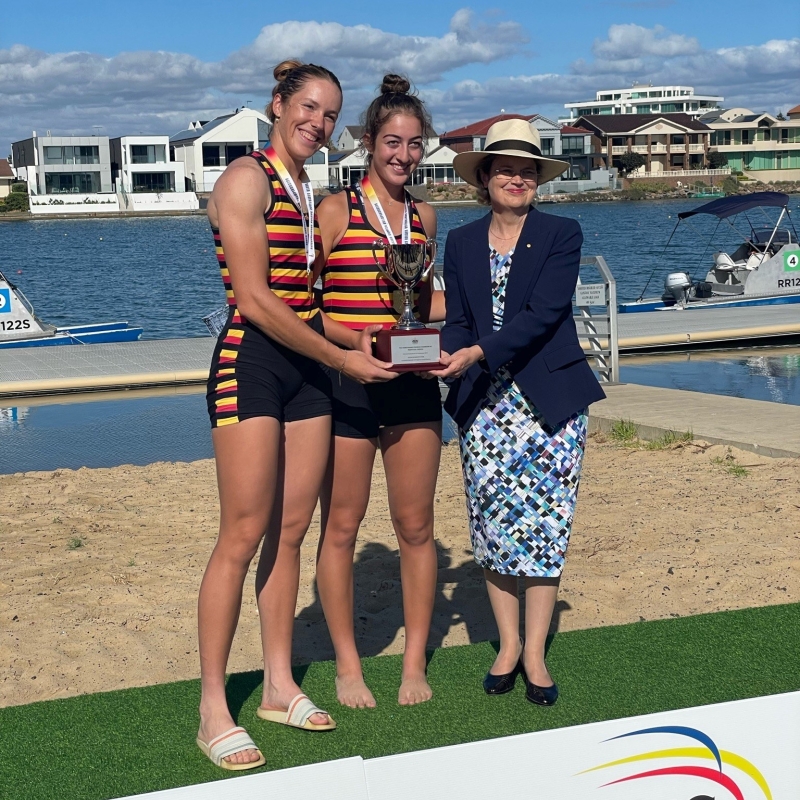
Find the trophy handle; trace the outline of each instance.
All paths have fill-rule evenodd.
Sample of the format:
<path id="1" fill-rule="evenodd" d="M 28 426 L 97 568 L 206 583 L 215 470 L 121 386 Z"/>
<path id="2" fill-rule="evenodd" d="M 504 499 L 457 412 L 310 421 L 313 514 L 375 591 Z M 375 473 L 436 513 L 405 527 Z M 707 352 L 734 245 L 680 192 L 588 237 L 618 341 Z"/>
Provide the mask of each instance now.
<path id="1" fill-rule="evenodd" d="M 385 263 L 387 251 L 386 244 L 383 239 L 375 239 L 372 244 L 372 253 L 374 261 L 380 272 L 393 284 L 398 288 L 401 288 L 400 285 L 394 277 L 392 269 Z M 377 253 L 378 250 L 383 250 L 384 254 L 384 260 L 382 262 Z"/>
<path id="2" fill-rule="evenodd" d="M 421 276 L 420 280 L 427 280 L 434 267 L 436 257 L 438 250 L 438 245 L 435 239 L 427 239 L 424 245 L 426 260 L 427 264 Z"/>

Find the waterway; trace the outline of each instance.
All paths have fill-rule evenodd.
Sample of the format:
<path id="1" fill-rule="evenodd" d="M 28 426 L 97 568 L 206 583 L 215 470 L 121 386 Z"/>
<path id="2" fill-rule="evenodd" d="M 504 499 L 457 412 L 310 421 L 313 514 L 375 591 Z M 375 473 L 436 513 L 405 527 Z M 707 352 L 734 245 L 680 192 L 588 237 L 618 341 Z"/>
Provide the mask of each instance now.
<path id="1" fill-rule="evenodd" d="M 32 220 L 0 224 L 0 269 L 23 290 L 43 320 L 58 325 L 124 320 L 144 329 L 144 338 L 169 338 L 208 335 L 200 318 L 223 303 L 223 294 L 209 224 L 203 216 L 146 218 L 67 220 Z M 616 202 L 540 205 L 542 212 L 575 218 L 581 223 L 584 235 L 584 255 L 603 255 L 617 280 L 619 300 L 636 299 L 651 276 L 650 293 L 660 294 L 666 272 L 682 269 L 705 275 L 710 253 L 703 254 L 703 240 L 717 224 L 716 218 L 696 217 L 682 227 L 667 255 L 663 248 L 676 222 L 678 212 L 696 207 L 699 201 L 687 199 L 650 202 Z M 442 255 L 448 231 L 482 216 L 487 210 L 478 206 L 439 207 L 437 237 Z M 738 242 L 725 222 L 719 228 L 719 250 Z M 800 197 L 792 197 L 790 208 L 800 209 Z"/>
<path id="2" fill-rule="evenodd" d="M 125 319 L 144 328 L 146 339 L 208 335 L 200 318 L 221 304 L 223 295 L 208 222 L 202 217 L 161 217 L 157 218 L 24 221 L 0 225 L 0 269 L 23 289 L 44 320 L 60 325 Z M 0 474 L 25 471 L 193 460 L 213 455 L 202 387 L 0 402 Z M 700 273 L 708 262 L 699 234 L 709 235 L 717 220 L 698 217 L 664 257 L 663 249 L 680 212 L 698 205 L 691 199 L 646 203 L 601 203 L 540 206 L 542 211 L 578 219 L 585 235 L 584 255 L 602 254 L 617 279 L 620 300 L 636 299 L 655 270 L 649 291 L 658 294 L 665 272 L 680 269 Z M 622 358 L 622 381 L 800 405 L 800 348 L 781 348 Z M 437 237 L 442 253 L 448 230 L 480 217 L 486 209 L 472 206 L 438 208 L 439 229 Z M 727 226 L 720 229 L 718 250 L 737 242 Z M 445 428 L 445 439 L 454 434 L 451 422 Z M 800 198 L 794 197 L 789 207 L 800 209 Z"/>

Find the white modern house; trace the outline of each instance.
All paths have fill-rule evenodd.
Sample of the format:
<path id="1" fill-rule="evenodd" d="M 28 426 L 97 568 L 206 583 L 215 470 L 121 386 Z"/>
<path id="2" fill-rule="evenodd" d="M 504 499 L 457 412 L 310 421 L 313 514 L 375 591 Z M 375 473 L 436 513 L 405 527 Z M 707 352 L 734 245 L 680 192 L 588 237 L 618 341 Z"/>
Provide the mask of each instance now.
<path id="1" fill-rule="evenodd" d="M 630 88 L 603 89 L 596 93 L 595 99 L 565 103 L 570 116 L 558 119 L 561 124 L 571 124 L 581 116 L 594 115 L 638 114 L 665 114 L 684 113 L 694 118 L 719 108 L 724 99 L 720 96 L 695 94 L 694 87 L 677 85 L 665 86 L 635 83 Z"/>
<path id="2" fill-rule="evenodd" d="M 136 135 L 110 139 L 110 154 L 113 180 L 121 209 L 128 211 L 181 211 L 196 210 L 200 207 L 194 191 L 186 191 L 183 162 L 170 161 L 169 137 L 165 135 Z"/>
<path id="3" fill-rule="evenodd" d="M 37 136 L 35 130 L 30 138 L 12 143 L 12 163 L 17 179 L 28 183 L 31 214 L 91 213 L 119 211 L 119 203 L 112 183 L 109 138 L 105 136 L 50 136 Z"/>
<path id="4" fill-rule="evenodd" d="M 209 121 L 197 121 L 190 123 L 188 128 L 170 137 L 169 142 L 174 161 L 183 164 L 186 190 L 205 194 L 212 191 L 217 179 L 235 159 L 268 145 L 272 128 L 272 124 L 264 114 L 249 108 L 241 108 L 230 114 L 221 116 Z M 323 148 L 306 162 L 306 170 L 312 183 L 317 190 L 328 185 L 328 148 Z"/>
<path id="5" fill-rule="evenodd" d="M 364 130 L 363 126 L 350 125 L 344 127 L 337 140 L 336 144 L 338 151 L 355 150 L 360 146 Z"/>

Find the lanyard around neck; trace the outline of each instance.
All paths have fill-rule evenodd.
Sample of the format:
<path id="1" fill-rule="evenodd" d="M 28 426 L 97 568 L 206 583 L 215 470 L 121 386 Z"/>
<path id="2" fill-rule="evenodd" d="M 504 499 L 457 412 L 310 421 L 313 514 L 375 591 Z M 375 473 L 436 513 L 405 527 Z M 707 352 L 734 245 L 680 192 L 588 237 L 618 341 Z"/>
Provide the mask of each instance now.
<path id="1" fill-rule="evenodd" d="M 306 204 L 307 213 L 303 213 L 301 197 L 295 182 L 272 146 L 270 146 L 263 152 L 277 174 L 284 189 L 301 214 L 305 252 L 308 272 L 312 271 L 316 255 L 315 251 L 314 230 L 314 215 L 315 211 L 313 190 L 307 176 L 302 172 L 301 185 Z"/>
<path id="2" fill-rule="evenodd" d="M 359 190 L 362 195 L 362 200 L 365 194 L 371 204 L 387 238 L 390 243 L 395 243 L 396 239 L 389 224 L 388 218 L 367 175 L 360 180 Z M 411 232 L 409 203 L 406 199 L 404 203 L 404 213 L 401 232 L 401 244 L 411 244 Z"/>

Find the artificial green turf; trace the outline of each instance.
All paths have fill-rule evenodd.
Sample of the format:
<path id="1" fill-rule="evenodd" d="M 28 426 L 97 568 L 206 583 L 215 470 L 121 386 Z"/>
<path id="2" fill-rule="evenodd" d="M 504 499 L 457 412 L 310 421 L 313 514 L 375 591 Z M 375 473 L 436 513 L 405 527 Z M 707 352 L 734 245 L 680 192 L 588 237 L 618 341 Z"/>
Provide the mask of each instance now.
<path id="1" fill-rule="evenodd" d="M 800 603 L 558 634 L 552 641 L 547 662 L 562 691 L 558 705 L 545 709 L 526 703 L 522 680 L 511 694 L 491 698 L 482 693 L 481 678 L 495 656 L 490 642 L 436 650 L 431 657 L 428 676 L 435 693 L 432 702 L 402 709 L 395 702 L 401 667 L 400 656 L 366 658 L 363 672 L 378 701 L 378 709 L 357 711 L 337 706 L 333 687 L 334 663 L 322 662 L 297 669 L 298 682 L 317 703 L 333 712 L 340 727 L 332 733 L 313 734 L 257 720 L 254 713 L 260 698 L 261 673 L 240 673 L 229 677 L 228 689 L 234 716 L 246 727 L 266 756 L 270 770 L 356 755 L 366 758 L 521 733 L 800 689 Z M 0 799 L 98 800 L 232 777 L 206 760 L 195 745 L 199 681 L 184 682 L 97 694 L 0 710 Z"/>

